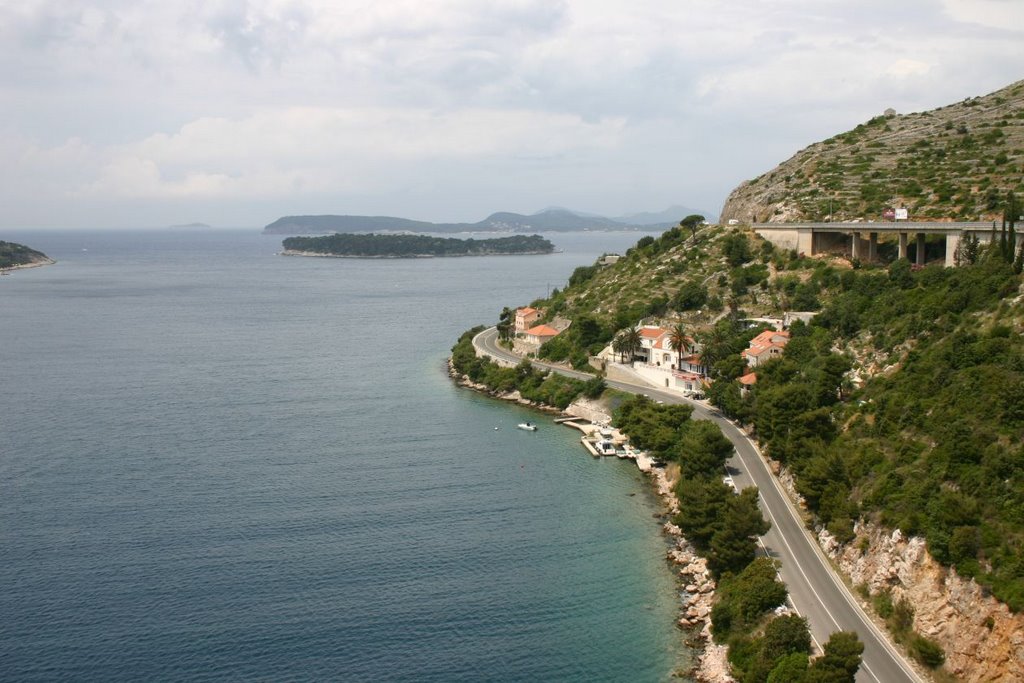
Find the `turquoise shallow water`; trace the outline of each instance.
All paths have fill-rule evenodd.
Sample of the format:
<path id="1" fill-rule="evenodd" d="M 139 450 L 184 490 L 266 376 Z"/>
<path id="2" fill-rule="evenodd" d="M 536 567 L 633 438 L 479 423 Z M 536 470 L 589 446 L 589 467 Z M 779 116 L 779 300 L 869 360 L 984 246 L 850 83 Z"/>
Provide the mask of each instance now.
<path id="1" fill-rule="evenodd" d="M 453 387 L 444 372 L 444 357 L 461 331 L 563 284 L 574 267 L 631 244 L 638 235 L 576 234 L 552 238 L 565 252 L 551 256 L 385 261 L 306 259 L 274 256 L 281 238 L 227 231 L 210 233 L 114 232 L 5 234 L 0 238 L 29 243 L 61 261 L 0 279 L 0 355 L 6 372 L 0 385 L 0 677 L 4 680 L 609 680 L 658 681 L 689 660 L 675 627 L 676 591 L 647 487 L 631 465 L 586 457 L 572 430 L 544 423 L 536 434 L 513 429 L 516 423 L 539 415 Z"/>

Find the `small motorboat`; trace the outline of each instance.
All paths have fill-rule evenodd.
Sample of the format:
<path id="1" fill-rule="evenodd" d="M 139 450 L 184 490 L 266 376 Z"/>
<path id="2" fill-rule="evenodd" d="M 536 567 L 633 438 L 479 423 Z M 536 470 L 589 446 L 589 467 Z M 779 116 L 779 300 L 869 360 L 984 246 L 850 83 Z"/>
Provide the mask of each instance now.
<path id="1" fill-rule="evenodd" d="M 536 431 L 538 427 L 530 422 L 526 422 L 524 423 L 518 423 L 517 428 L 528 431 Z"/>

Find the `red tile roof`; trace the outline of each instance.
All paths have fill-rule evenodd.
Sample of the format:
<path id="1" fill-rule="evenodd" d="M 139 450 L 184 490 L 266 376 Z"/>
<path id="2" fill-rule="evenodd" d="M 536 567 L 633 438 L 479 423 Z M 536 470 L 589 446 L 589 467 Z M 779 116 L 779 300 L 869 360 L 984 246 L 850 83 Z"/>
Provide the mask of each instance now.
<path id="1" fill-rule="evenodd" d="M 547 325 L 541 324 L 526 330 L 525 334 L 539 337 L 546 336 L 557 336 L 561 332 Z"/>
<path id="2" fill-rule="evenodd" d="M 639 332 L 642 337 L 651 339 L 655 339 L 667 333 L 667 331 L 661 328 L 649 328 L 645 327 L 640 329 Z"/>
<path id="3" fill-rule="evenodd" d="M 738 381 L 742 384 L 748 386 L 755 384 L 757 381 L 757 377 L 755 373 L 751 372 L 738 378 Z"/>
<path id="4" fill-rule="evenodd" d="M 749 344 L 749 348 L 743 351 L 740 355 L 749 356 L 759 356 L 772 348 L 781 349 L 785 347 L 789 340 L 789 332 L 785 331 L 765 330 L 752 339 Z"/>

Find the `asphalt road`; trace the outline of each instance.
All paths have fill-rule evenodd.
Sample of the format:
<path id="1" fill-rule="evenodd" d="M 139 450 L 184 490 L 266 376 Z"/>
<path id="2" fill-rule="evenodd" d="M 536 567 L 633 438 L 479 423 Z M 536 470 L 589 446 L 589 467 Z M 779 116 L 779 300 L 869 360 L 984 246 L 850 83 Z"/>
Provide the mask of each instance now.
<path id="1" fill-rule="evenodd" d="M 737 487 L 758 486 L 762 510 L 773 526 L 761 539 L 765 552 L 781 562 L 780 573 L 788 588 L 793 607 L 808 620 L 812 636 L 819 649 L 833 631 L 855 631 L 865 646 L 862 665 L 856 677 L 859 683 L 884 683 L 917 682 L 921 680 L 893 647 L 885 635 L 871 622 L 833 569 L 808 531 L 754 444 L 738 427 L 705 403 L 693 401 L 648 385 L 606 380 L 608 386 L 627 392 L 644 394 L 667 403 L 686 404 L 694 407 L 693 418 L 715 421 L 735 446 L 736 452 L 727 464 Z M 497 330 L 492 327 L 480 333 L 472 340 L 476 349 L 494 358 L 517 362 L 522 359 L 497 344 Z M 592 375 L 569 370 L 534 360 L 534 365 L 582 379 L 590 379 Z"/>

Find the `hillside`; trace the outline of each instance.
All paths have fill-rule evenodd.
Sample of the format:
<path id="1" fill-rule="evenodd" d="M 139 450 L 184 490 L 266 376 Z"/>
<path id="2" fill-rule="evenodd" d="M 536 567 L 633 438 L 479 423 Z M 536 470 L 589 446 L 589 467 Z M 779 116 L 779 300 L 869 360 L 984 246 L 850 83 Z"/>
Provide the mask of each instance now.
<path id="1" fill-rule="evenodd" d="M 41 265 L 53 263 L 54 261 L 41 252 L 32 249 L 23 245 L 15 243 L 0 241 L 0 270 L 28 267 L 35 265 Z"/>
<path id="2" fill-rule="evenodd" d="M 807 147 L 767 173 L 740 185 L 730 194 L 721 212 L 721 221 L 762 222 L 823 221 L 831 215 L 833 220 L 880 220 L 884 207 L 907 207 L 912 221 L 943 220 L 991 220 L 1001 218 L 1002 201 L 1008 191 L 1024 191 L 1024 81 L 1019 81 L 1000 90 L 929 111 L 902 115 L 888 111 L 846 132 Z"/>
<path id="3" fill-rule="evenodd" d="M 436 223 L 384 216 L 331 215 L 283 217 L 266 226 L 263 234 L 307 234 L 341 232 L 399 232 L 438 233 L 461 232 L 545 232 L 599 230 L 648 230 L 665 229 L 676 224 L 689 213 L 672 214 L 673 218 L 664 218 L 670 210 L 656 214 L 636 214 L 615 219 L 589 214 L 583 214 L 559 208 L 550 208 L 529 216 L 511 212 L 497 212 L 476 223 Z"/>
<path id="4" fill-rule="evenodd" d="M 1018 612 L 1024 612 L 1024 287 L 1021 258 L 1010 259 L 998 242 L 981 252 L 973 264 L 947 269 L 936 263 L 916 271 L 905 258 L 885 265 L 856 267 L 842 258 L 808 258 L 780 250 L 745 229 L 708 226 L 693 234 L 676 228 L 657 239 L 644 237 L 615 264 L 578 267 L 565 288 L 530 304 L 545 311 L 545 321 L 557 316 L 573 320 L 568 330 L 539 348 L 538 356 L 587 368 L 590 359 L 642 322 L 673 330 L 678 323 L 701 344 L 701 354 L 713 381 L 707 395 L 723 413 L 751 427 L 766 453 L 790 470 L 812 516 L 809 523 L 852 548 L 867 547 L 863 523 L 923 538 L 930 557 Z M 969 671 L 988 655 L 977 643 L 985 638 L 992 647 L 1009 647 L 1006 630 L 1016 623 L 987 606 L 972 604 L 968 610 L 978 630 L 970 631 L 961 621 L 930 639 L 909 630 L 914 609 L 907 605 L 893 629 L 920 661 L 935 667 L 945 647 L 953 672 Z M 811 324 L 793 323 L 790 342 L 781 358 L 756 368 L 757 382 L 744 393 L 737 379 L 748 370 L 740 353 L 763 326 L 748 320 L 794 310 L 815 312 Z M 871 593 L 885 619 L 908 589 L 891 576 Z"/>

